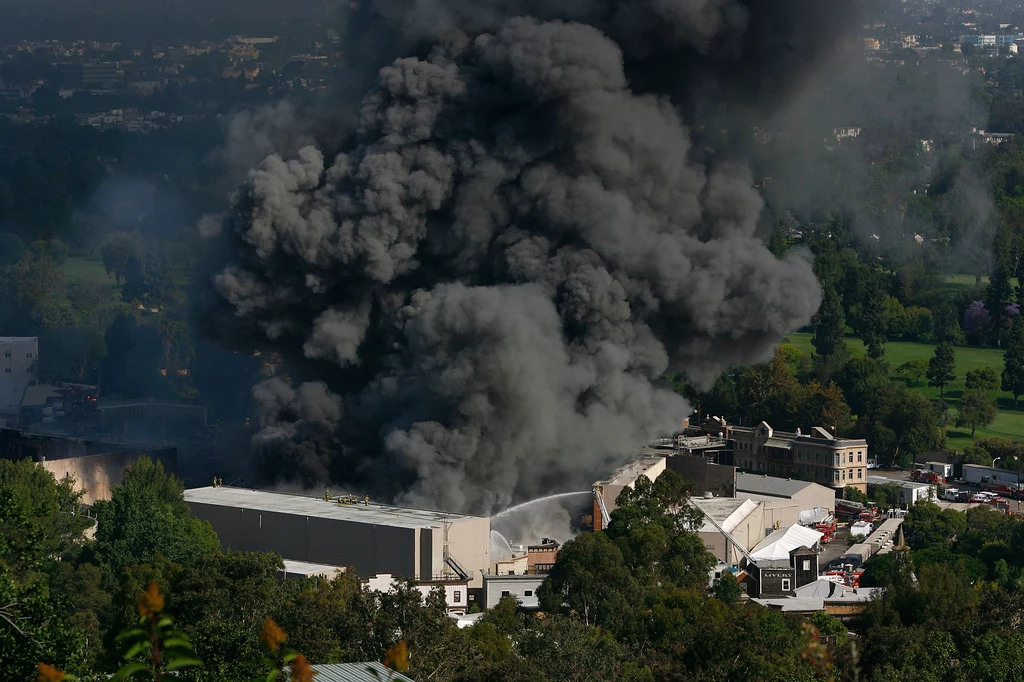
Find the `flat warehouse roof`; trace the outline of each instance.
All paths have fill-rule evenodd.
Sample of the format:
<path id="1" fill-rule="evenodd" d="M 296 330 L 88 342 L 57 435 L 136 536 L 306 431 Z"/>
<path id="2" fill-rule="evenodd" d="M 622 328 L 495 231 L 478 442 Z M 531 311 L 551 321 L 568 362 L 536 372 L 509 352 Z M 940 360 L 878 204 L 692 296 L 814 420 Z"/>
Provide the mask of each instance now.
<path id="1" fill-rule="evenodd" d="M 369 524 L 408 528 L 441 527 L 442 521 L 455 522 L 462 520 L 480 518 L 468 515 L 377 504 L 372 502 L 364 506 L 363 499 L 358 498 L 355 504 L 340 504 L 313 497 L 229 487 L 204 487 L 186 490 L 184 496 L 186 502 L 341 520 Z"/>

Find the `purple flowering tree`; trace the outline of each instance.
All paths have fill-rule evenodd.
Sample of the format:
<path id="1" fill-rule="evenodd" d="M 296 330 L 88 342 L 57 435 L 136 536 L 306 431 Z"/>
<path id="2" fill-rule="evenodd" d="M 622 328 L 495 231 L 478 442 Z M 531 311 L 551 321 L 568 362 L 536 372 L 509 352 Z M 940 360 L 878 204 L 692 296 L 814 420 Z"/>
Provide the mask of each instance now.
<path id="1" fill-rule="evenodd" d="M 983 301 L 975 300 L 969 305 L 964 314 L 963 326 L 967 334 L 974 335 L 982 333 L 988 324 L 990 316 Z"/>

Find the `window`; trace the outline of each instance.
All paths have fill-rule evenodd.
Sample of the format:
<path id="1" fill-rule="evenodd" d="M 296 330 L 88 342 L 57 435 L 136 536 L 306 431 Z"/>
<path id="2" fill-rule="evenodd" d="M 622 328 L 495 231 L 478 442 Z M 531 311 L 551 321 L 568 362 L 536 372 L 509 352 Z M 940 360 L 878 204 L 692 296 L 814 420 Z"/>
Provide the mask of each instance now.
<path id="1" fill-rule="evenodd" d="M 453 593 L 453 600 L 456 604 L 461 602 L 461 591 L 456 589 Z"/>
<path id="2" fill-rule="evenodd" d="M 836 467 L 841 466 L 842 461 L 841 459 L 841 455 L 837 453 L 837 454 L 834 455 L 834 464 Z"/>
<path id="3" fill-rule="evenodd" d="M 842 472 L 842 480 L 846 481 L 846 472 L 844 469 Z"/>
<path id="4" fill-rule="evenodd" d="M 809 560 L 803 560 L 802 563 L 802 570 L 807 571 L 811 570 L 811 561 Z"/>
<path id="5" fill-rule="evenodd" d="M 11 356 L 11 352 L 10 350 L 6 350 L 4 356 L 6 358 L 10 358 Z"/>
<path id="6" fill-rule="evenodd" d="M 5 368 L 5 373 L 11 373 L 11 368 Z"/>
<path id="7" fill-rule="evenodd" d="M 533 595 L 533 591 L 531 590 L 525 590 L 524 592 L 524 596 L 527 597 L 532 597 Z"/>
<path id="8" fill-rule="evenodd" d="M 506 590 L 504 590 L 501 592 L 501 596 L 504 597 L 510 596 L 510 592 Z"/>
<path id="9" fill-rule="evenodd" d="M 508 575 L 515 575 L 515 571 L 513 570 L 509 570 Z"/>
<path id="10" fill-rule="evenodd" d="M 858 479 L 862 478 L 863 471 L 862 469 L 858 469 Z"/>
<path id="11" fill-rule="evenodd" d="M 834 473 L 834 479 L 837 483 L 840 479 L 840 475 L 838 470 L 835 470 Z"/>
<path id="12" fill-rule="evenodd" d="M 28 358 L 32 358 L 33 354 L 31 353 L 27 353 L 26 356 Z"/>
<path id="13" fill-rule="evenodd" d="M 786 592 L 790 591 L 790 587 L 791 583 L 790 579 L 786 578 L 781 579 L 782 588 L 781 586 L 782 591 Z"/>
<path id="14" fill-rule="evenodd" d="M 857 458 L 857 462 L 861 462 L 862 460 L 862 455 L 859 453 L 858 452 Z"/>

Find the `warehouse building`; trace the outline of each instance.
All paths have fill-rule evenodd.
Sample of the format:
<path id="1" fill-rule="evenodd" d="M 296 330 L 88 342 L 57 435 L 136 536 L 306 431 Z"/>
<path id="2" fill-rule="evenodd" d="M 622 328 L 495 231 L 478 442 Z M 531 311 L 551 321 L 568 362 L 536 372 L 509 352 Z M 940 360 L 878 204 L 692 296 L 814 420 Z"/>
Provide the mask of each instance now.
<path id="1" fill-rule="evenodd" d="M 764 504 L 747 499 L 703 497 L 705 498 L 691 498 L 691 503 L 703 513 L 703 524 L 697 531 L 706 548 L 721 561 L 728 565 L 739 565 L 741 560 L 748 551 L 753 548 L 765 537 L 764 512 Z"/>
<path id="2" fill-rule="evenodd" d="M 370 503 L 367 498 L 354 503 L 346 498 L 327 499 L 229 487 L 205 487 L 185 491 L 185 498 L 194 516 L 210 522 L 226 550 L 275 552 L 287 560 L 325 565 L 350 567 L 360 578 L 389 574 L 422 582 L 448 580 L 457 577 L 467 580 L 471 588 L 482 588 L 480 572 L 490 566 L 490 518 Z"/>
<path id="3" fill-rule="evenodd" d="M 835 504 L 835 494 L 831 488 L 811 482 L 740 472 L 735 475 L 736 496 L 764 503 L 764 515 L 766 527 L 771 529 L 786 528 L 800 522 L 800 512 L 819 508 L 834 512 Z"/>

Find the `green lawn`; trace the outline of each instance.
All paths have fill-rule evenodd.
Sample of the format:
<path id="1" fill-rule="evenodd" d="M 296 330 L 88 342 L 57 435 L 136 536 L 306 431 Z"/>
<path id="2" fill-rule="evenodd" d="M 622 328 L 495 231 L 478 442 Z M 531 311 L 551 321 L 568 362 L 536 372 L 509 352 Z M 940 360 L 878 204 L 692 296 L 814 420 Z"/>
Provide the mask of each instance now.
<path id="1" fill-rule="evenodd" d="M 64 265 L 65 281 L 69 284 L 98 283 L 110 286 L 113 295 L 121 296 L 113 276 L 107 276 L 101 256 L 86 257 L 68 257 Z M 174 279 L 179 288 L 185 290 L 189 283 L 190 271 L 181 269 L 174 272 Z"/>
<path id="2" fill-rule="evenodd" d="M 102 260 L 98 255 L 94 257 L 68 257 L 64 265 L 65 280 L 69 283 L 82 283 L 97 282 L 114 284 L 114 279 L 106 274 Z"/>
<path id="3" fill-rule="evenodd" d="M 955 408 L 957 400 L 965 389 L 964 382 L 966 374 L 969 370 L 984 366 L 991 367 L 1001 374 L 1003 366 L 1003 351 L 994 349 L 962 347 L 956 347 L 956 371 L 957 379 L 946 387 L 945 396 L 951 407 Z M 1013 409 L 1012 395 L 1001 391 L 994 394 L 1001 409 L 994 423 L 985 429 L 978 429 L 976 437 L 991 436 L 1016 441 L 1024 440 L 1024 409 L 1019 411 Z M 885 358 L 890 364 L 891 374 L 897 377 L 896 368 L 908 361 L 918 359 L 929 360 L 934 354 L 934 344 L 910 342 L 888 342 Z M 813 350 L 810 333 L 794 333 L 787 336 L 787 342 L 809 356 Z M 971 440 L 969 432 L 949 426 L 949 447 L 962 447 Z M 852 354 L 856 356 L 864 355 L 864 347 L 860 339 L 848 335 L 848 345 Z M 932 399 L 940 397 L 938 389 L 925 384 L 911 387 Z M 1020 406 L 1024 408 L 1024 397 Z"/>

